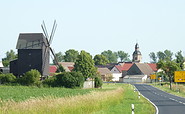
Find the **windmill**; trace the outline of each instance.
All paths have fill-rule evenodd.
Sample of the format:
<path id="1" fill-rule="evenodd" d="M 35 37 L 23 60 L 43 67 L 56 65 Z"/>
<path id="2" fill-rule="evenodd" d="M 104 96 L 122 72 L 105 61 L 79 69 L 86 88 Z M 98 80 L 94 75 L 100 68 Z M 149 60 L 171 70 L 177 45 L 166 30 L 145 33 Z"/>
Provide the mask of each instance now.
<path id="1" fill-rule="evenodd" d="M 54 63 L 59 70 L 59 65 L 58 60 L 53 49 L 50 47 L 55 33 L 57 26 L 56 21 L 55 19 L 53 26 L 50 36 L 48 34 L 45 24 L 44 20 L 42 25 L 41 23 L 41 26 L 44 33 L 46 39 L 46 43 L 48 43 L 44 45 L 46 46 L 45 50 L 44 55 L 45 53 L 45 57 L 47 57 L 47 52 L 50 51 L 52 53 L 53 57 L 52 58 L 54 62 Z M 45 65 L 45 61 L 44 64 L 42 65 Z M 43 67 L 44 69 L 44 66 Z"/>
<path id="2" fill-rule="evenodd" d="M 20 76 L 29 71 L 32 69 L 37 69 L 41 74 L 41 75 L 45 77 L 49 75 L 49 64 L 50 52 L 52 53 L 55 63 L 55 64 L 58 69 L 59 65 L 57 59 L 53 50 L 50 46 L 53 39 L 56 28 L 57 26 L 56 21 L 55 19 L 53 26 L 50 36 L 48 36 L 47 30 L 44 22 L 43 20 L 43 24 L 41 26 L 44 33 L 20 33 L 18 39 L 16 47 L 17 50 L 18 48 L 18 59 L 15 60 L 10 62 L 10 72 L 17 76 Z"/>

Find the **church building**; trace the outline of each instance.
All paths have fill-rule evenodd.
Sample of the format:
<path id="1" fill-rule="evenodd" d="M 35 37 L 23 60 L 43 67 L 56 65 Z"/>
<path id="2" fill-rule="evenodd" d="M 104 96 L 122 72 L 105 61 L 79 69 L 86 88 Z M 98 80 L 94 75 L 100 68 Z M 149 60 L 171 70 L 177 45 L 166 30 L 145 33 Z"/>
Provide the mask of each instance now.
<path id="1" fill-rule="evenodd" d="M 142 59 L 142 55 L 140 51 L 139 50 L 139 46 L 137 42 L 135 46 L 135 51 L 133 53 L 133 57 L 132 62 L 136 63 L 140 63 Z"/>

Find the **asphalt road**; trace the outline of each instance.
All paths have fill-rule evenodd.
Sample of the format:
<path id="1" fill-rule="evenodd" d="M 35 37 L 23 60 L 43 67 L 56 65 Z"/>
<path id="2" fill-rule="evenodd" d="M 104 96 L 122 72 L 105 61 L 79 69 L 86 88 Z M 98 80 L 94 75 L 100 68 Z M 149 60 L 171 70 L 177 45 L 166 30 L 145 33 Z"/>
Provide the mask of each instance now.
<path id="1" fill-rule="evenodd" d="M 143 84 L 134 84 L 134 85 L 138 90 L 141 94 L 147 98 L 157 106 L 159 111 L 159 114 L 185 114 L 185 98 L 175 96 L 167 93 L 156 88 L 149 85 Z"/>

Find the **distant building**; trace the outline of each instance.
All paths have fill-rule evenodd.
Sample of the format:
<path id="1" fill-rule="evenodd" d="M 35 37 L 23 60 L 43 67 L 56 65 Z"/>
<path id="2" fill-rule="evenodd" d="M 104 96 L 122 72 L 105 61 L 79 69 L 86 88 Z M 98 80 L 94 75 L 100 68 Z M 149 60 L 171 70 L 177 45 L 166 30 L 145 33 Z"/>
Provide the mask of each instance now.
<path id="1" fill-rule="evenodd" d="M 140 51 L 139 50 L 139 46 L 137 42 L 135 46 L 135 51 L 133 53 L 133 57 L 132 62 L 139 63 L 142 61 L 142 55 Z"/>
<path id="2" fill-rule="evenodd" d="M 99 74 L 101 75 L 102 81 L 107 81 L 108 78 L 112 76 L 112 74 L 108 68 L 104 67 L 105 68 L 99 68 L 97 69 Z"/>

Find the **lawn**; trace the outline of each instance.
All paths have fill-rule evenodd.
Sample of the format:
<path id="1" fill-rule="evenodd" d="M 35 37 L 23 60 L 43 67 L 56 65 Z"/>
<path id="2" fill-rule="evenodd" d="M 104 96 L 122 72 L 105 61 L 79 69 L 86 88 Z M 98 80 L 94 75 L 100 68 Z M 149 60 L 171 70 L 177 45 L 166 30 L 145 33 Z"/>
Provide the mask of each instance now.
<path id="1" fill-rule="evenodd" d="M 17 114 L 17 113 L 21 114 L 26 113 L 30 114 L 35 113 L 44 113 L 48 114 L 53 113 L 67 113 L 71 114 L 74 113 L 78 114 L 83 113 L 105 114 L 109 113 L 113 114 L 113 113 L 117 114 L 118 113 L 131 114 L 131 104 L 135 104 L 135 113 L 144 114 L 155 114 L 155 108 L 146 100 L 142 97 L 138 100 L 138 93 L 134 91 L 133 86 L 126 84 L 104 84 L 102 89 L 77 89 L 55 88 L 39 88 L 35 87 L 13 86 L 0 86 L 0 98 L 2 99 L 1 103 L 0 112 L 9 114 L 13 113 Z"/>

